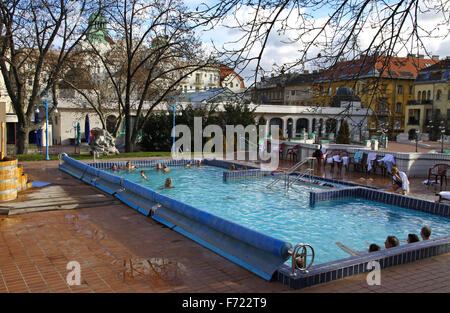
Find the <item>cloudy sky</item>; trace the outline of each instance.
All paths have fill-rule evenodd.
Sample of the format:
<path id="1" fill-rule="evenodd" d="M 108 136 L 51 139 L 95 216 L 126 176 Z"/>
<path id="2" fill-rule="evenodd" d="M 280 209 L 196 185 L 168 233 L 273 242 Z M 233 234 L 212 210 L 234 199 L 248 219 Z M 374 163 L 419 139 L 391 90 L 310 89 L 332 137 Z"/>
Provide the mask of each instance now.
<path id="1" fill-rule="evenodd" d="M 424 47 L 418 47 L 416 41 L 406 40 L 402 43 L 398 43 L 395 50 L 397 56 L 402 57 L 409 53 L 439 55 L 441 59 L 450 56 L 449 15 L 450 8 L 448 3 L 443 5 L 444 9 L 434 7 L 430 10 L 424 6 L 428 4 L 425 0 L 418 13 L 419 34 Z M 266 45 L 261 64 L 264 70 L 270 72 L 275 64 L 279 66 L 295 61 L 304 50 L 305 45 L 297 40 L 292 43 L 287 43 L 297 36 L 299 31 L 289 30 L 281 34 L 277 32 L 281 27 L 281 22 L 275 26 Z M 243 40 L 233 44 L 230 43 L 241 38 L 242 33 L 235 29 L 229 29 L 224 26 L 237 26 L 237 20 L 241 23 L 250 20 L 253 15 L 253 9 L 245 6 L 235 13 L 236 18 L 230 15 L 226 18 L 222 24 L 200 34 L 202 40 L 205 44 L 206 49 L 210 49 L 212 41 L 217 48 L 224 46 L 237 48 L 242 45 Z M 377 31 L 367 23 L 358 37 L 358 44 L 366 49 Z M 305 10 L 301 13 L 310 14 L 314 19 L 315 25 L 321 25 L 327 20 L 331 10 L 322 7 L 320 10 L 312 11 Z M 332 40 L 321 35 L 316 42 L 319 43 L 319 47 L 312 47 L 309 52 L 309 56 L 314 56 L 321 51 L 320 43 Z M 253 74 L 254 64 L 247 67 L 241 74 L 249 84 Z M 281 16 L 284 23 L 295 27 L 298 16 L 294 14 L 284 21 L 282 13 Z M 413 27 L 409 18 L 404 25 L 402 35 L 408 35 Z M 378 5 L 377 15 L 372 15 L 372 21 L 387 11 Z M 205 1 L 200 0 L 188 1 L 189 7 L 194 8 Z M 301 36 L 304 42 L 311 41 L 312 35 L 308 36 Z M 335 33 L 336 29 L 329 28 L 327 32 L 328 36 Z M 253 54 L 259 53 L 260 49 L 257 45 L 253 50 Z M 308 64 L 306 69 L 314 69 L 314 65 Z M 206 0 L 211 5 L 215 0 Z M 433 1 L 431 5 L 436 5 L 439 1 Z M 427 31 L 432 33 L 431 37 L 426 35 Z"/>

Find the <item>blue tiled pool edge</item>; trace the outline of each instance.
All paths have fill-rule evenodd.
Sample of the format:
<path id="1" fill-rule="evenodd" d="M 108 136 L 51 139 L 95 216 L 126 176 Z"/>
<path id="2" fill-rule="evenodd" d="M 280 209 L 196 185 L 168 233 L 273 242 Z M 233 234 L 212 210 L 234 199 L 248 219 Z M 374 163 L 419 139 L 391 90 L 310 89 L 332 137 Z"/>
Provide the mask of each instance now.
<path id="1" fill-rule="evenodd" d="M 389 267 L 408 263 L 426 258 L 444 254 L 450 252 L 450 236 L 442 237 L 399 246 L 397 247 L 359 255 L 344 259 L 312 266 L 307 274 L 303 274 L 296 270 L 296 276 L 291 276 L 291 268 L 284 264 L 278 271 L 276 280 L 294 289 L 299 289 L 309 287 L 354 275 L 370 272 L 371 268 L 368 269 L 368 262 L 377 261 L 382 269 Z"/>
<path id="2" fill-rule="evenodd" d="M 384 203 L 415 210 L 441 216 L 450 218 L 450 205 L 443 203 L 429 201 L 413 197 L 381 191 L 382 190 L 375 190 L 362 187 L 354 187 L 350 188 L 345 188 L 337 190 L 325 191 L 310 191 L 310 206 L 314 207 L 317 202 L 322 201 L 341 199 L 351 197 L 359 197 L 365 199 Z"/>
<path id="3" fill-rule="evenodd" d="M 316 265 L 311 268 L 308 274 L 302 274 L 297 271 L 298 276 L 290 276 L 291 269 L 284 264 L 277 270 L 272 279 L 296 289 L 303 288 L 362 273 L 368 272 L 367 265 L 370 261 L 380 261 L 381 268 L 408 263 L 413 261 L 450 252 L 450 236 L 447 236 L 417 243 L 360 255 L 332 262 Z M 450 205 L 428 201 L 411 197 L 388 193 L 381 191 L 377 188 L 351 183 L 311 176 L 316 179 L 349 186 L 338 190 L 310 192 L 310 205 L 314 206 L 316 202 L 351 197 L 359 197 L 374 201 L 386 203 L 442 216 L 449 217 Z M 81 173 L 76 173 L 60 166 L 62 170 L 113 195 L 119 195 L 122 190 L 115 190 L 102 185 L 85 174 L 92 170 L 86 169 Z M 187 160 L 172 160 L 157 160 L 131 161 L 132 165 L 145 166 L 154 166 L 158 163 L 164 163 L 170 165 L 180 165 L 185 164 Z M 267 172 L 259 171 L 254 167 L 248 166 L 249 171 L 229 171 L 230 178 L 251 177 L 250 172 L 256 172 L 255 177 L 265 176 Z M 234 163 L 238 168 L 243 166 L 234 162 L 219 160 L 204 160 L 204 164 L 227 168 Z M 104 162 L 88 164 L 93 168 L 111 168 L 112 164 L 125 165 L 125 162 Z M 134 209 L 138 209 L 144 215 L 151 215 L 151 209 L 148 208 L 144 210 L 135 205 L 131 205 Z M 102 171 L 106 180 L 114 180 L 109 176 L 118 177 Z M 212 249 L 214 251 L 235 262 L 232 258 Z M 122 179 L 119 178 L 119 185 L 122 186 Z M 84 163 L 71 159 L 78 163 Z M 192 239 L 201 244 L 202 242 Z"/>

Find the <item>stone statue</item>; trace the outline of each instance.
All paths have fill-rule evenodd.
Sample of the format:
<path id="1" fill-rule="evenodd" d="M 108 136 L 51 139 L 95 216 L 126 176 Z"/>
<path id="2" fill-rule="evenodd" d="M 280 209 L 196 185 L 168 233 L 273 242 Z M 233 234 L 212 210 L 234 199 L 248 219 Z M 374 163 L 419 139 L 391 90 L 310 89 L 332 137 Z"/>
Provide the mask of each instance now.
<path id="1" fill-rule="evenodd" d="M 91 151 L 90 151 L 93 156 L 94 152 L 98 155 L 102 155 L 105 156 L 109 154 L 117 154 L 118 156 L 119 152 L 115 145 L 115 139 L 108 131 L 104 129 L 94 128 L 91 132 L 91 140 L 90 145 Z"/>

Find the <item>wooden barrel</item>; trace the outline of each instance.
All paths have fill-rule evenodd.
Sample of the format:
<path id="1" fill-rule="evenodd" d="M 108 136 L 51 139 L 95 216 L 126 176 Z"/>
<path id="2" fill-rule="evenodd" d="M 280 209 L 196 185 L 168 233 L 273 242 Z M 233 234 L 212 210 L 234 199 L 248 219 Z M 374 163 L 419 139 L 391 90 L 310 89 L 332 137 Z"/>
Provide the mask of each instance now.
<path id="1" fill-rule="evenodd" d="M 5 158 L 0 161 L 0 201 L 5 201 L 12 200 L 17 198 L 17 192 L 18 170 L 18 166 L 17 168 L 18 160 L 16 159 L 9 158 Z"/>

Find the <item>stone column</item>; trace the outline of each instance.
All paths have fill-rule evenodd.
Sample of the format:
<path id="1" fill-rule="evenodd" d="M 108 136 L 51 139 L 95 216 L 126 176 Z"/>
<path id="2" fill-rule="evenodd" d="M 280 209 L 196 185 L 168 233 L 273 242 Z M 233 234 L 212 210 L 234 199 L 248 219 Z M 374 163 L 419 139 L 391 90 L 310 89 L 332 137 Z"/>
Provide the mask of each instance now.
<path id="1" fill-rule="evenodd" d="M 308 117 L 307 120 L 308 118 L 308 131 L 307 129 L 308 134 L 311 134 L 313 132 L 312 125 L 312 118 Z"/>
<path id="2" fill-rule="evenodd" d="M 292 138 L 296 137 L 296 128 L 297 122 L 299 119 L 299 117 L 292 117 L 293 122 L 292 133 Z"/>

